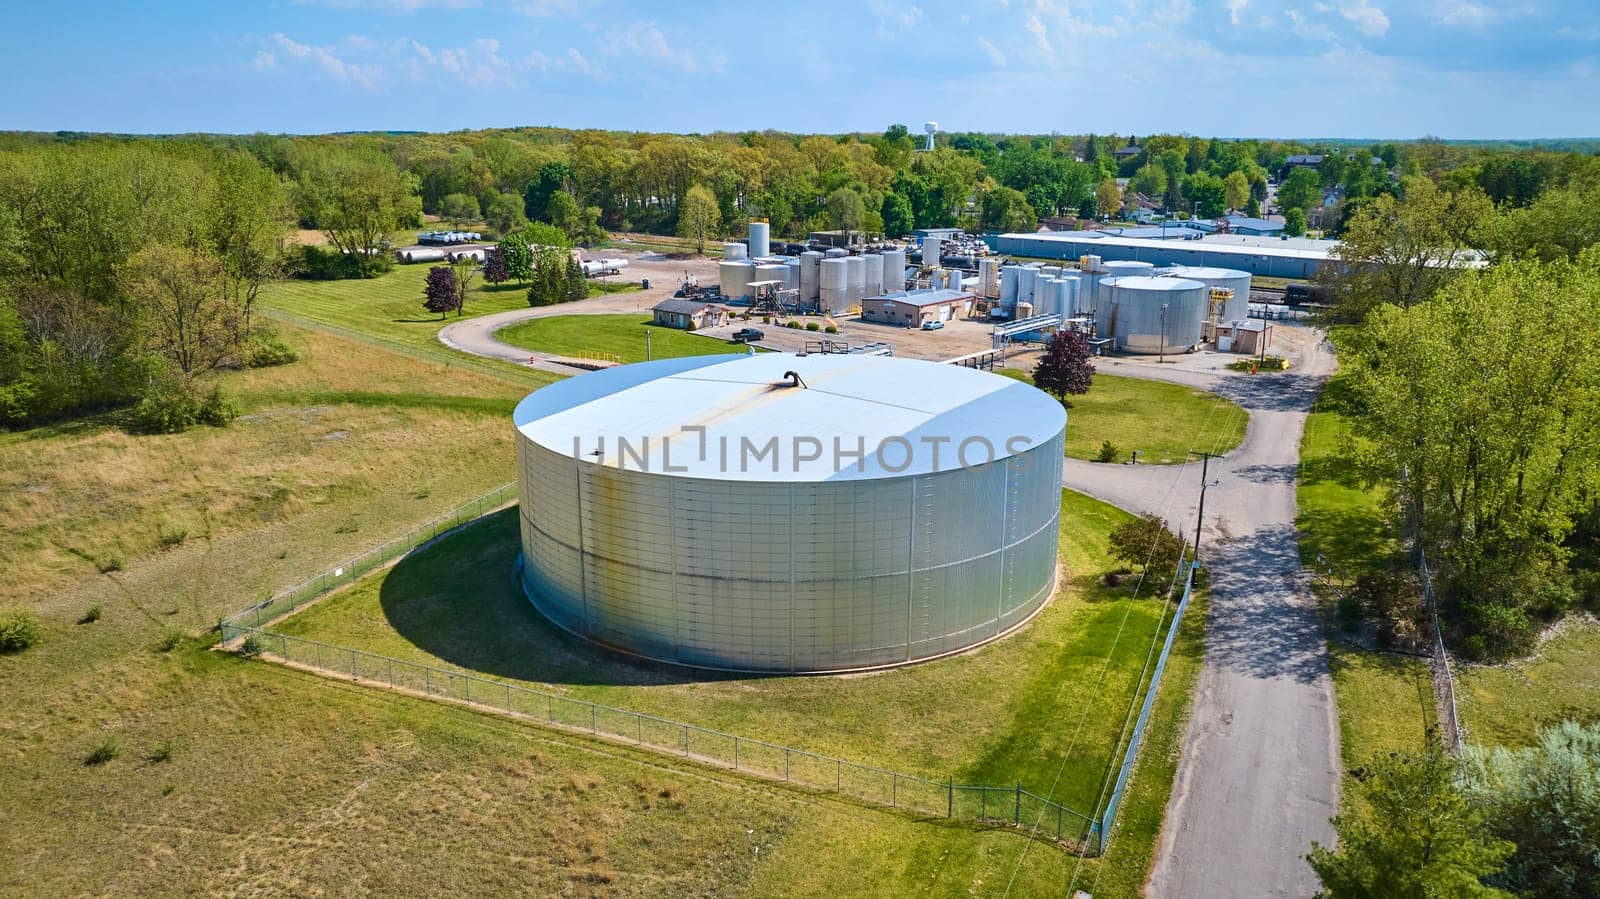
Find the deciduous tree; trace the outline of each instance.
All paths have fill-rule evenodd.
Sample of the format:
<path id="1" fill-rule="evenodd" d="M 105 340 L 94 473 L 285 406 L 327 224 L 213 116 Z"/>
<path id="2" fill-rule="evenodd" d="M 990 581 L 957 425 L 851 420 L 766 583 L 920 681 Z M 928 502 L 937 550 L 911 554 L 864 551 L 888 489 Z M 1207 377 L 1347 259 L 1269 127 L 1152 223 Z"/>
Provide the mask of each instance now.
<path id="1" fill-rule="evenodd" d="M 1067 395 L 1081 395 L 1087 393 L 1092 385 L 1095 368 L 1090 359 L 1090 348 L 1086 338 L 1080 331 L 1062 330 L 1053 334 L 1032 376 L 1035 386 L 1055 396 L 1065 404 Z"/>
<path id="2" fill-rule="evenodd" d="M 449 311 L 459 311 L 459 298 L 456 273 L 452 266 L 434 266 L 429 269 L 424 288 L 425 300 L 424 305 L 427 310 L 438 314 L 443 318 Z"/>
<path id="3" fill-rule="evenodd" d="M 715 196 L 703 185 L 697 184 L 689 189 L 678 206 L 677 236 L 695 241 L 695 253 L 703 256 L 705 242 L 708 236 L 715 234 L 720 222 L 720 213 Z"/>
<path id="4" fill-rule="evenodd" d="M 1122 203 L 1122 191 L 1115 178 L 1107 178 L 1102 180 L 1096 190 L 1095 199 L 1095 207 L 1099 215 L 1107 217 L 1115 215 L 1120 211 Z"/>

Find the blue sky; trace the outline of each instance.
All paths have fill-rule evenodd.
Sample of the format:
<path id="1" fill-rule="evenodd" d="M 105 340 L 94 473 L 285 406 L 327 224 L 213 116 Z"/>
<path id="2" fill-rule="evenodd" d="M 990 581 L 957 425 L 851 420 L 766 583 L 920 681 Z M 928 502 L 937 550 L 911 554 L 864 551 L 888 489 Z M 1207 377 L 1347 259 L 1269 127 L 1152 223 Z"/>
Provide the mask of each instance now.
<path id="1" fill-rule="evenodd" d="M 1118 2 L 983 0 L 798 4 L 625 2 L 621 0 L 277 0 L 273 2 L 57 3 L 11 4 L 0 37 L 9 77 L 0 98 L 0 129 L 124 131 L 314 132 L 375 129 L 437 130 L 522 125 L 685 131 L 761 129 L 836 132 L 939 120 L 947 129 L 1079 133 L 1177 131 L 1221 136 L 1539 137 L 1600 135 L 1600 4 L 1593 0 L 1519 4 L 1514 0 L 1125 0 Z"/>

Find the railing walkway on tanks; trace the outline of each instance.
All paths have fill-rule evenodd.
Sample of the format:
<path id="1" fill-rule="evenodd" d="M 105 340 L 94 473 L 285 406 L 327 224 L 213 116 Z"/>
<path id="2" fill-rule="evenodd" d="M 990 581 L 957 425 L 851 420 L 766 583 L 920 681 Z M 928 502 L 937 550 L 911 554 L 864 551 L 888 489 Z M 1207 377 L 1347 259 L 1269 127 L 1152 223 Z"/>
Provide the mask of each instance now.
<path id="1" fill-rule="evenodd" d="M 1113 787 L 1101 815 L 1088 814 L 1030 791 L 1021 785 L 995 786 L 931 779 L 485 677 L 269 630 L 268 625 L 452 530 L 475 523 L 486 514 L 509 505 L 516 497 L 516 483 L 509 483 L 462 504 L 418 528 L 218 621 L 222 647 L 321 674 L 509 715 L 546 726 L 621 743 L 705 764 L 921 815 L 1022 829 L 1087 855 L 1101 854 L 1108 845 L 1116 814 L 1130 780 L 1165 666 L 1192 594 L 1193 566 L 1169 628 Z"/>

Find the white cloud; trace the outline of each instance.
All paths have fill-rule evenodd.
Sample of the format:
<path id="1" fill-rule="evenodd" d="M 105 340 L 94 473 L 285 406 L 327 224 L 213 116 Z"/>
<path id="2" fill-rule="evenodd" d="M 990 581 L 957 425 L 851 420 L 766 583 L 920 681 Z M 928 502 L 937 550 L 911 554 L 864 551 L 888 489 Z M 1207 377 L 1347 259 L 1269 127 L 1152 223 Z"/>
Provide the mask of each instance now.
<path id="1" fill-rule="evenodd" d="M 296 4 L 304 6 L 315 5 L 338 10 L 364 10 L 407 14 L 430 8 L 445 9 L 464 9 L 479 6 L 479 0 L 295 0 Z"/>
<path id="2" fill-rule="evenodd" d="M 1023 26 L 1033 35 L 1040 50 L 1047 54 L 1054 52 L 1048 37 L 1048 29 L 1038 15 L 1029 15 Z"/>
<path id="3" fill-rule="evenodd" d="M 626 25 L 608 29 L 604 35 L 605 52 L 617 56 L 623 56 L 654 63 L 687 74 L 705 71 L 713 72 L 721 70 L 725 60 L 721 55 L 712 51 L 693 51 L 676 46 L 653 22 L 633 22 Z"/>
<path id="4" fill-rule="evenodd" d="M 1242 16 L 1248 5 L 1248 0 L 1226 0 L 1226 7 L 1229 13 L 1231 24 L 1237 26 L 1241 24 Z"/>
<path id="5" fill-rule="evenodd" d="M 995 66 L 1003 67 L 1007 65 L 1007 57 L 991 42 L 985 37 L 980 36 L 977 41 L 979 47 L 988 57 Z"/>
<path id="6" fill-rule="evenodd" d="M 280 53 L 286 60 L 300 62 L 334 81 L 359 87 L 366 90 L 377 90 L 383 74 L 380 66 L 348 62 L 333 53 L 330 48 L 299 43 L 278 32 L 266 39 L 267 50 L 259 53 L 252 64 L 257 68 L 275 68 Z"/>
<path id="7" fill-rule="evenodd" d="M 541 51 L 534 51 L 518 63 L 525 70 L 543 73 L 567 74 L 600 79 L 608 77 L 609 73 L 602 65 L 585 57 L 577 48 L 569 47 L 564 53 L 548 54 Z"/>
<path id="8" fill-rule="evenodd" d="M 1497 17 L 1496 11 L 1488 6 L 1468 0 L 1444 0 L 1436 6 L 1436 18 L 1443 24 L 1456 27 L 1471 28 L 1481 27 Z"/>
<path id="9" fill-rule="evenodd" d="M 1356 29 L 1366 35 L 1376 37 L 1386 35 L 1390 23 L 1388 17 L 1381 8 L 1369 5 L 1368 0 L 1344 0 L 1339 7 L 1340 15 L 1353 24 Z"/>
<path id="10" fill-rule="evenodd" d="M 870 7 L 878 24 L 876 35 L 881 38 L 888 38 L 915 27 L 922 19 L 923 11 L 919 6 L 908 4 L 890 3 L 885 0 L 873 0 Z"/>

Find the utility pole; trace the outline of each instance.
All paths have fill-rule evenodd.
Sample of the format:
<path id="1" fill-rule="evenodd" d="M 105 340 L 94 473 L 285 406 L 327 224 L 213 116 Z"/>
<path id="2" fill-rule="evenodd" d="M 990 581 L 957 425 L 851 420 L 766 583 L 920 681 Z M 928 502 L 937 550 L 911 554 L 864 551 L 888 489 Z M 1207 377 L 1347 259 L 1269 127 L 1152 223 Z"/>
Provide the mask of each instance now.
<path id="1" fill-rule="evenodd" d="M 1167 341 L 1167 329 L 1166 325 L 1167 319 L 1168 304 L 1163 303 L 1160 308 L 1160 314 L 1162 329 L 1161 340 L 1158 359 L 1158 363 L 1165 363 L 1165 345 Z"/>
<path id="2" fill-rule="evenodd" d="M 646 329 L 644 334 L 646 347 L 646 361 L 652 361 L 651 337 L 651 333 L 649 329 Z"/>
<path id="3" fill-rule="evenodd" d="M 1200 542 L 1201 530 L 1203 524 L 1204 506 L 1206 491 L 1209 484 L 1208 477 L 1208 464 L 1210 459 L 1221 455 L 1200 451 L 1190 451 L 1190 455 L 1200 456 L 1202 460 L 1202 485 L 1199 500 L 1194 548 L 1195 561 L 1198 562 L 1198 554 Z"/>

